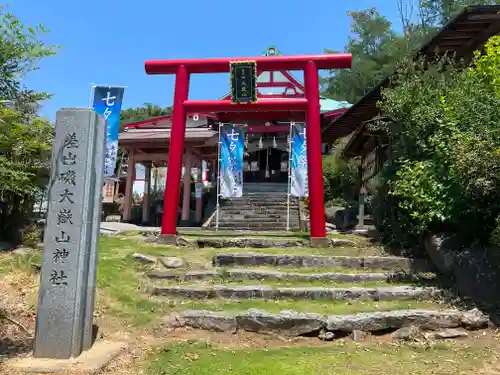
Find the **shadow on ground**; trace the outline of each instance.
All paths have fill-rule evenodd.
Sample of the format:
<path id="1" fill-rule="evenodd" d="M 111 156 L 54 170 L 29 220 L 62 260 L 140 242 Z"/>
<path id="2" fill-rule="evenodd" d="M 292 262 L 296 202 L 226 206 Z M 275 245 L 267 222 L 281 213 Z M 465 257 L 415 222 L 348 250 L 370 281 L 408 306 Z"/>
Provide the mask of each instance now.
<path id="1" fill-rule="evenodd" d="M 30 353 L 33 349 L 33 339 L 20 339 L 2 338 L 0 341 L 0 361 L 8 358 L 12 358 L 20 355 Z"/>
<path id="2" fill-rule="evenodd" d="M 429 250 L 422 249 L 418 250 L 418 257 L 432 258 L 432 262 L 437 276 L 431 277 L 421 276 L 415 277 L 412 281 L 417 285 L 433 286 L 443 290 L 443 302 L 448 303 L 458 308 L 467 310 L 476 308 L 489 315 L 493 324 L 500 327 L 500 250 L 492 247 L 471 246 L 469 247 L 457 244 L 456 240 L 448 242 L 446 238 L 441 238 L 437 246 L 429 257 Z M 403 252 L 389 250 L 392 254 L 407 255 Z M 416 253 L 412 251 L 414 258 Z"/>

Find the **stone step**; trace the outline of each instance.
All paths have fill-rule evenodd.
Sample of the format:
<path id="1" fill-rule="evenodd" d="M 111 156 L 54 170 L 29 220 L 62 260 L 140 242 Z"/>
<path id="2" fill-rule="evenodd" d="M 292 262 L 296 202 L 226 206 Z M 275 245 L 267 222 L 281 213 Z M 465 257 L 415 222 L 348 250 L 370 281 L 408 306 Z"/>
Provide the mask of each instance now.
<path id="1" fill-rule="evenodd" d="M 287 210 L 285 209 L 274 210 L 260 209 L 247 209 L 231 208 L 221 207 L 220 212 L 224 212 L 224 213 L 229 215 L 233 214 L 244 215 L 262 215 L 266 216 L 277 215 L 282 216 L 287 214 Z M 299 215 L 299 211 L 296 209 L 290 209 L 290 215 Z"/>
<path id="2" fill-rule="evenodd" d="M 274 223 L 286 224 L 286 217 L 282 218 L 269 218 L 261 217 L 245 218 L 241 218 L 227 217 L 223 215 L 219 218 L 219 223 L 225 223 L 237 225 L 250 225 L 254 227 L 266 226 L 269 224 L 276 224 Z M 299 225 L 300 222 L 298 218 L 292 218 L 292 216 L 289 220 L 290 225 Z"/>
<path id="3" fill-rule="evenodd" d="M 270 202 L 268 203 L 277 202 L 282 202 L 286 203 L 288 200 L 286 196 L 281 196 L 266 193 L 258 196 L 246 196 L 230 198 L 221 199 L 221 202 L 231 202 L 235 203 L 242 202 Z M 300 202 L 296 199 L 290 199 L 288 202 L 297 204 Z"/>
<path id="4" fill-rule="evenodd" d="M 417 272 L 426 272 L 433 271 L 433 268 L 429 262 L 423 259 L 413 259 L 398 257 L 364 256 L 357 257 L 345 256 L 328 256 L 312 255 L 290 254 L 273 254 L 253 253 L 249 252 L 247 253 L 226 253 L 216 254 L 213 259 L 213 264 L 218 267 L 233 266 L 286 266 L 311 268 L 330 267 L 336 267 L 358 269 L 379 269 L 392 271 L 403 270 Z"/>
<path id="5" fill-rule="evenodd" d="M 255 309 L 251 309 L 246 311 L 233 314 L 203 310 L 189 310 L 169 315 L 164 318 L 163 322 L 168 328 L 189 327 L 199 329 L 224 332 L 235 332 L 239 330 L 264 333 L 276 333 L 287 336 L 297 336 L 333 332 L 333 338 L 342 337 L 347 333 L 358 331 L 373 333 L 390 331 L 414 325 L 426 330 L 435 330 L 461 327 L 468 330 L 475 330 L 487 327 L 489 320 L 487 316 L 474 310 L 463 312 L 455 310 L 442 311 L 430 310 L 402 310 L 362 313 L 350 315 L 325 315 L 310 313 L 301 313 L 294 311 L 282 311 L 279 315 Z"/>
<path id="6" fill-rule="evenodd" d="M 182 273 L 172 271 L 158 270 L 148 272 L 144 275 L 151 280 L 166 280 L 176 282 L 181 282 L 201 280 L 239 281 L 252 280 L 305 281 L 329 281 L 343 283 L 391 282 L 413 281 L 417 279 L 416 275 L 400 273 L 339 273 L 335 272 L 315 273 L 285 272 L 271 270 L 241 269 L 236 269 L 222 270 L 201 270 Z"/>
<path id="7" fill-rule="evenodd" d="M 282 212 L 269 214 L 260 212 L 254 212 L 242 211 L 238 212 L 236 211 L 228 212 L 224 210 L 220 210 L 218 215 L 228 217 L 235 216 L 245 218 L 286 218 L 287 216 L 286 210 Z M 293 217 L 300 218 L 299 213 L 291 211 L 289 214 L 289 217 Z"/>
<path id="8" fill-rule="evenodd" d="M 429 300 L 441 296 L 442 291 L 434 287 L 400 286 L 362 287 L 334 288 L 318 287 L 297 287 L 275 288 L 269 286 L 259 285 L 237 286 L 214 285 L 176 286 L 162 286 L 153 284 L 148 286 L 148 290 L 152 295 L 172 298 L 179 297 L 193 300 L 216 299 L 231 299 L 240 300 L 253 299 L 276 300 L 317 300 L 340 301 L 368 300 L 377 301 L 410 300 Z"/>
<path id="9" fill-rule="evenodd" d="M 286 223 L 278 223 L 268 224 L 267 226 L 261 225 L 262 226 L 252 225 L 236 225 L 228 223 L 219 224 L 219 230 L 229 230 L 227 231 L 235 230 L 237 231 L 242 230 L 249 230 L 265 232 L 271 232 L 279 230 L 283 231 L 287 229 L 286 227 Z M 291 226 L 290 224 L 289 231 L 301 231 L 301 228 L 298 226 Z M 215 228 L 215 223 L 214 226 Z"/>
<path id="10" fill-rule="evenodd" d="M 229 203 L 225 202 L 221 203 L 220 207 L 231 209 L 237 209 L 260 210 L 287 210 L 287 202 L 271 202 L 267 203 L 255 202 L 256 203 L 250 202 L 245 202 Z M 299 205 L 295 204 L 290 204 L 290 209 L 294 209 L 298 210 Z"/>
<path id="11" fill-rule="evenodd" d="M 200 237 L 195 240 L 199 248 L 284 248 L 284 252 L 286 248 L 301 248 L 310 246 L 308 240 L 298 238 L 276 237 L 243 237 L 214 237 Z"/>
<path id="12" fill-rule="evenodd" d="M 226 212 L 221 212 L 220 219 L 228 221 L 229 220 L 246 220 L 263 221 L 261 222 L 270 221 L 275 221 L 286 220 L 287 216 L 285 213 L 285 215 L 271 214 L 273 215 L 255 214 L 229 214 Z M 294 219 L 298 221 L 299 219 L 298 213 L 297 215 L 289 215 L 290 220 Z"/>

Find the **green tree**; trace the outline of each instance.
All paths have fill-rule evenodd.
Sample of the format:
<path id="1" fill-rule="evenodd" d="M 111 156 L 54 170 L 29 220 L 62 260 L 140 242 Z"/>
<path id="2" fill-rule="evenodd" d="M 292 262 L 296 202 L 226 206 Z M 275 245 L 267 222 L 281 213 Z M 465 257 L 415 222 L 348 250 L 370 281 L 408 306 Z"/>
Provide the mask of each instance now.
<path id="1" fill-rule="evenodd" d="M 500 204 L 497 198 L 500 193 L 500 168 L 497 162 L 500 151 L 500 133 L 498 126 L 500 119 L 500 91 L 498 87 L 500 60 L 500 38 L 495 37 L 487 44 L 485 54 L 477 54 L 473 66 L 467 69 L 454 65 L 450 59 L 444 58 L 430 65 L 421 59 L 415 63 L 407 62 L 400 65 L 392 88 L 384 90 L 381 110 L 387 121 L 377 125 L 392 138 L 392 164 L 384 167 L 375 204 L 375 211 L 379 225 L 388 238 L 407 245 L 418 243 L 423 235 L 437 231 L 452 230 L 472 239 L 485 241 L 489 239 L 500 215 Z"/>
<path id="2" fill-rule="evenodd" d="M 396 34 L 392 31 L 390 21 L 379 13 L 374 7 L 366 10 L 357 12 L 349 12 L 348 14 L 351 19 L 351 30 L 352 34 L 346 47 L 346 51 L 353 54 L 352 68 L 333 72 L 330 76 L 323 80 L 323 95 L 338 100 L 346 100 L 350 102 L 355 102 L 363 96 L 371 88 L 393 69 L 395 63 L 401 55 L 399 51 L 400 46 L 395 42 Z M 334 51 L 328 50 L 331 54 Z"/>
<path id="3" fill-rule="evenodd" d="M 398 0 L 396 4 L 400 13 L 399 24 L 394 25 L 374 8 L 367 9 L 362 11 L 348 12 L 351 22 L 351 36 L 345 50 L 353 55 L 352 68 L 339 71 L 332 71 L 326 78 L 322 79 L 323 95 L 338 100 L 346 100 L 354 104 L 380 82 L 393 73 L 397 63 L 406 56 L 416 51 L 430 36 L 441 28 L 463 8 L 470 5 L 487 4 L 500 4 L 500 0 Z M 398 33 L 393 30 L 401 27 L 404 33 Z M 338 52 L 326 49 L 326 53 L 332 53 Z"/>
<path id="4" fill-rule="evenodd" d="M 40 59 L 55 54 L 57 46 L 46 45 L 40 40 L 40 36 L 48 31 L 42 26 L 26 27 L 12 14 L 0 7 L 0 98 L 3 104 L 9 103 L 11 108 L 0 105 L 0 236 L 8 237 L 9 241 L 18 239 L 21 232 L 29 222 L 34 202 L 40 195 L 48 180 L 48 167 L 53 131 L 51 124 L 37 116 L 39 102 L 50 97 L 47 93 L 34 91 L 24 86 L 21 81 L 28 73 L 38 69 Z"/>
<path id="5" fill-rule="evenodd" d="M 121 111 L 120 115 L 121 121 L 121 130 L 126 125 L 131 123 L 143 121 L 151 119 L 157 117 L 170 115 L 173 107 L 168 107 L 164 108 L 158 105 L 151 103 L 144 103 L 143 106 L 138 107 L 134 108 L 129 108 Z"/>

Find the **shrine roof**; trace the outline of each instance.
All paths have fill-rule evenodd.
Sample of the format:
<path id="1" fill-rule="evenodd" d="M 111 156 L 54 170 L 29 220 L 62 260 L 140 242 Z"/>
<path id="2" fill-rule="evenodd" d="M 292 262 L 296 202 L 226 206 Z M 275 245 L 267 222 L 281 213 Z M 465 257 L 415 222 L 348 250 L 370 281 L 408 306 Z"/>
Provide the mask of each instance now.
<path id="1" fill-rule="evenodd" d="M 351 104 L 346 101 L 339 101 L 322 97 L 320 97 L 320 111 L 321 113 L 326 115 L 330 112 L 335 112 L 344 111 L 348 108 L 352 106 L 352 104 Z"/>
<path id="2" fill-rule="evenodd" d="M 438 32 L 414 54 L 415 58 L 422 56 L 430 60 L 438 55 L 453 54 L 459 59 L 470 60 L 475 50 L 481 49 L 487 40 L 500 32 L 500 5 L 476 5 L 467 7 Z M 324 139 L 331 140 L 348 135 L 379 114 L 377 104 L 381 97 L 381 92 L 384 87 L 390 87 L 392 75 L 383 80 L 363 97 L 332 122 L 330 126 L 326 128 L 323 134 Z M 355 138 L 366 133 L 361 130 L 354 135 L 345 149 L 346 154 L 359 151 L 350 150 L 350 145 L 358 144 Z"/>
<path id="3" fill-rule="evenodd" d="M 133 129 L 119 133 L 119 143 L 132 143 L 138 141 L 162 141 L 169 140 L 171 136 L 171 129 L 160 128 L 162 129 Z M 203 141 L 208 140 L 216 136 L 218 133 L 208 128 L 186 128 L 185 137 L 185 142 L 196 141 Z"/>

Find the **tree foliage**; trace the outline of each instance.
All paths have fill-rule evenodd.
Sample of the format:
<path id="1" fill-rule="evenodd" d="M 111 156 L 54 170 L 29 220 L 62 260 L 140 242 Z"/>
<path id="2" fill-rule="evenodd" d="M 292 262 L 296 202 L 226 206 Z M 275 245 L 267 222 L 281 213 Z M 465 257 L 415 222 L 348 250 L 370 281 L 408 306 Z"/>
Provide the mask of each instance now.
<path id="1" fill-rule="evenodd" d="M 357 198 L 358 193 L 357 188 L 358 171 L 359 161 L 355 159 L 347 159 L 342 156 L 341 152 L 347 142 L 347 138 L 339 140 L 333 147 L 331 154 L 323 158 L 323 175 L 325 202 L 326 206 L 347 206 L 353 203 Z"/>
<path id="2" fill-rule="evenodd" d="M 38 64 L 41 59 L 54 54 L 58 48 L 54 46 L 46 46 L 40 39 L 41 34 L 46 32 L 44 26 L 26 27 L 12 14 L 1 8 L 0 13 L 0 97 L 2 104 L 0 108 L 0 235 L 14 241 L 29 221 L 33 206 L 47 182 L 47 174 L 53 131 L 51 125 L 37 116 L 39 101 L 49 98 L 49 94 L 32 90 L 21 84 L 26 74 L 38 69 Z"/>
<path id="3" fill-rule="evenodd" d="M 345 50 L 353 55 L 352 68 L 338 71 L 332 71 L 328 77 L 322 79 L 323 95 L 338 100 L 346 100 L 354 104 L 383 79 L 393 73 L 397 63 L 417 49 L 467 5 L 500 4 L 500 0 L 397 0 L 399 15 L 399 24 L 392 24 L 388 19 L 374 8 L 358 11 L 348 12 L 351 22 L 351 36 Z M 331 53 L 336 52 L 327 48 L 326 52 Z M 402 33 L 394 31 L 402 29 Z"/>
<path id="4" fill-rule="evenodd" d="M 392 137 L 392 164 L 386 166 L 382 173 L 382 183 L 379 188 L 376 212 L 382 229 L 399 243 L 413 244 L 426 233 L 447 230 L 454 231 L 472 239 L 487 241 L 494 230 L 500 213 L 500 203 L 497 198 L 500 193 L 500 168 L 497 163 L 500 152 L 500 92 L 498 84 L 500 77 L 500 37 L 494 37 L 487 44 L 484 54 L 477 53 L 473 65 L 468 68 L 455 66 L 448 56 L 428 66 L 423 60 L 415 63 L 406 62 L 400 65 L 391 88 L 383 91 L 381 110 L 389 120 L 378 125 Z"/>
<path id="5" fill-rule="evenodd" d="M 121 130 L 126 125 L 131 123 L 143 121 L 151 119 L 155 117 L 165 116 L 170 115 L 172 111 L 172 107 L 168 107 L 164 108 L 158 105 L 151 103 L 144 103 L 143 106 L 133 108 L 129 108 L 121 111 L 120 115 L 121 125 Z"/>

